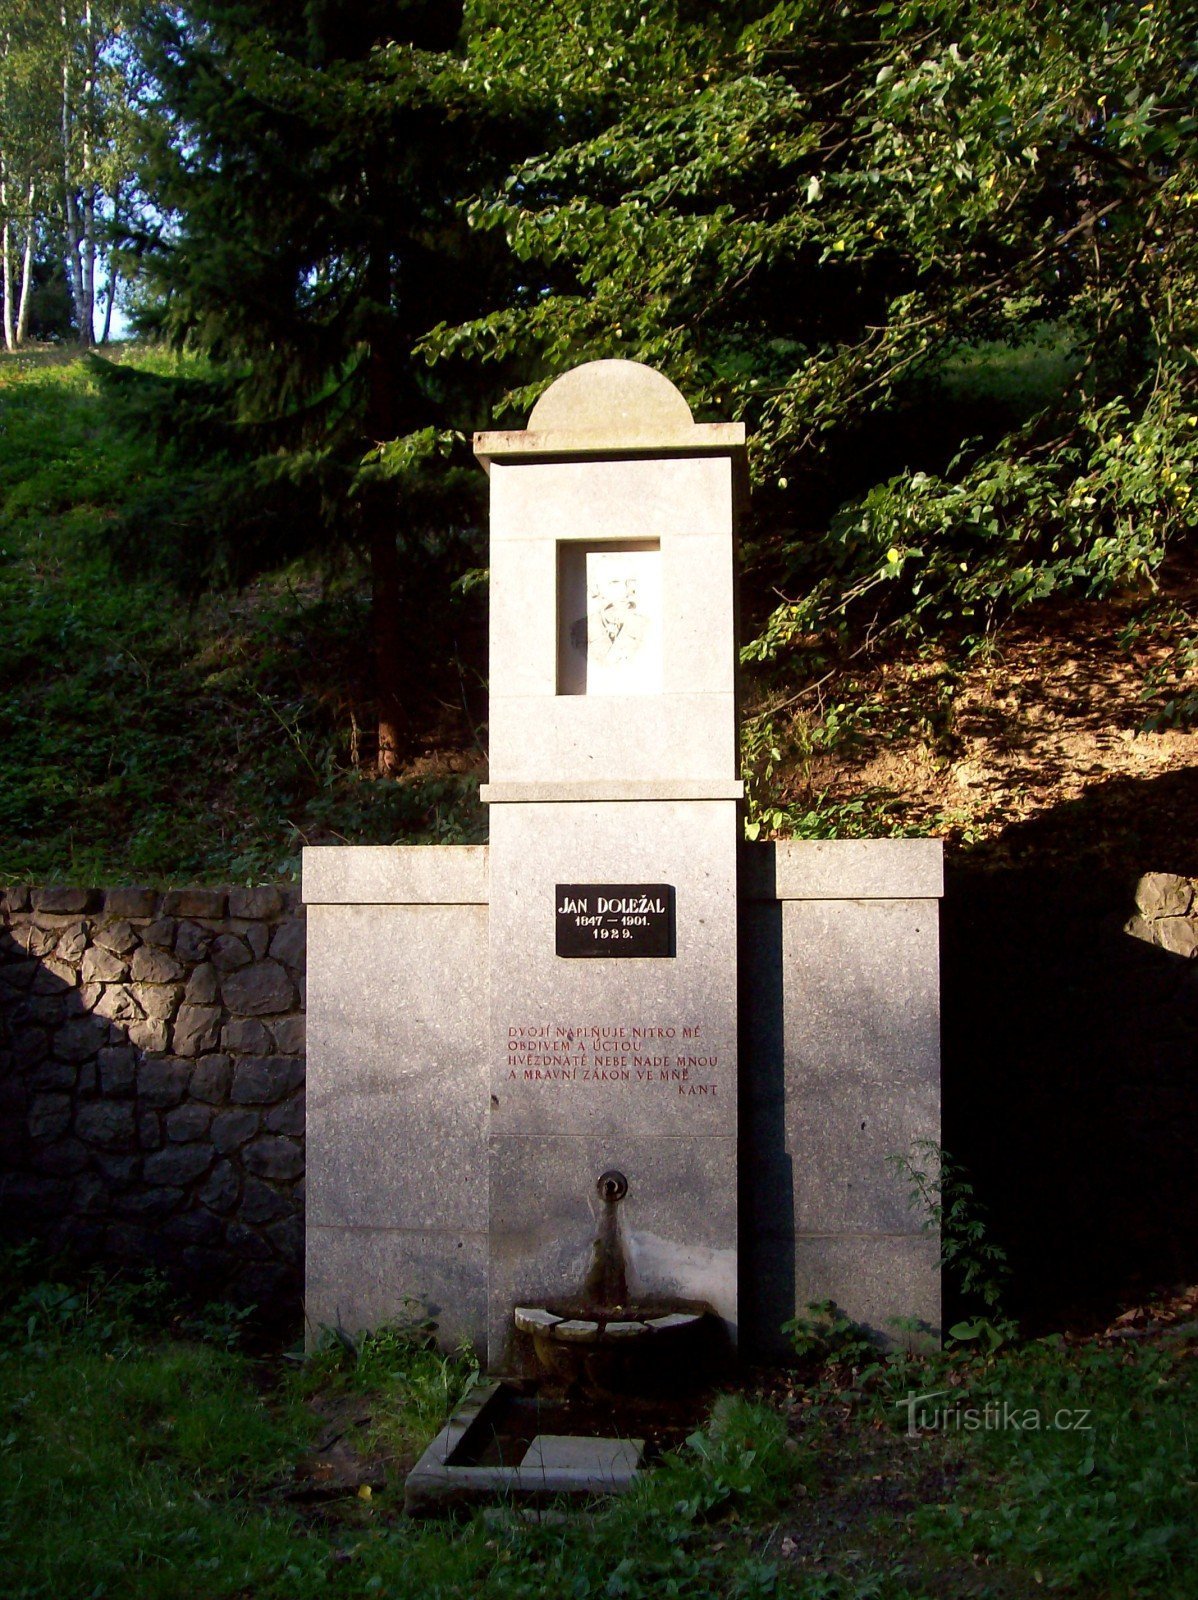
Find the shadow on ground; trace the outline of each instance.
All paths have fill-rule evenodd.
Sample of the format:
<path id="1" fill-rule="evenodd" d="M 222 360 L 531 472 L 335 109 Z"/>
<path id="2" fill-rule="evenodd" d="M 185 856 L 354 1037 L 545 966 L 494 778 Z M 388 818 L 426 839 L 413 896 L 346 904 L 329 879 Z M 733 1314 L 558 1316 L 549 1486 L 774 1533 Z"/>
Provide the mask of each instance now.
<path id="1" fill-rule="evenodd" d="M 1135 911 L 1135 884 L 1148 871 L 1198 878 L 1198 769 L 1145 780 L 1118 778 L 975 847 L 958 851 L 949 862 L 942 915 L 944 1146 L 970 1169 L 1014 1270 L 1011 1308 L 1030 1330 L 1107 1318 L 1115 1303 L 1133 1301 L 1147 1288 L 1198 1280 L 1198 967 L 1123 931 Z"/>

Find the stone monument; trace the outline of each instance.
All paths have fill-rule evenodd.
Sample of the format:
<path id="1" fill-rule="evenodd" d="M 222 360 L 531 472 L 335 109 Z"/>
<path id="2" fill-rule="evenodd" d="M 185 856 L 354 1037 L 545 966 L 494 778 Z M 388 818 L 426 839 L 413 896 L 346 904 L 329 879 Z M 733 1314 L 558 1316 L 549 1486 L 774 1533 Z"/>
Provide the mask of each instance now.
<path id="1" fill-rule="evenodd" d="M 514 1308 L 576 1299 L 593 1272 L 600 1219 L 619 1179 L 618 1251 L 633 1302 L 701 1304 L 761 1350 L 806 1301 L 827 1298 L 880 1327 L 891 1314 L 938 1320 L 936 1245 L 911 1215 L 887 1157 L 938 1135 L 938 1001 L 935 948 L 940 846 L 930 841 L 742 846 L 736 710 L 735 517 L 743 479 L 743 427 L 694 423 L 685 400 L 663 376 L 633 362 L 600 360 L 572 370 L 545 390 L 524 431 L 479 434 L 474 448 L 490 479 L 491 550 L 489 846 L 322 848 L 304 852 L 304 897 L 309 906 L 307 1311 L 310 1325 L 372 1326 L 420 1307 L 449 1343 L 466 1336 L 485 1348 L 490 1370 L 528 1370 L 533 1355 L 514 1324 Z"/>

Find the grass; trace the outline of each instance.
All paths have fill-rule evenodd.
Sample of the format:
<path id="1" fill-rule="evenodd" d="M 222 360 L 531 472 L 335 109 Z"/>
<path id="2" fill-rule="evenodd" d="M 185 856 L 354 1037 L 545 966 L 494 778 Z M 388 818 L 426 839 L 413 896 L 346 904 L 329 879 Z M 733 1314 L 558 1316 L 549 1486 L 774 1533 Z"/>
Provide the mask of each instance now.
<path id="1" fill-rule="evenodd" d="M 38 1282 L 43 1266 L 28 1255 L 5 1263 L 0 1311 L 0 1559 L 10 1600 L 208 1597 L 473 1596 L 633 1600 L 637 1597 L 794 1596 L 798 1600 L 884 1600 L 1054 1592 L 1108 1599 L 1189 1596 L 1198 1555 L 1193 1328 L 1156 1341 L 1043 1339 L 988 1355 L 870 1356 L 853 1340 L 719 1400 L 703 1428 L 626 1497 L 557 1519 L 529 1522 L 500 1507 L 433 1523 L 410 1522 L 401 1512 L 402 1474 L 472 1378 L 469 1359 L 436 1353 L 420 1328 L 381 1330 L 351 1350 L 337 1342 L 306 1364 L 228 1349 L 230 1330 L 213 1311 L 188 1330 L 155 1281 Z M 388 1462 L 385 1489 L 355 1492 L 352 1471 L 340 1498 L 304 1499 L 294 1471 L 328 1416 L 342 1417 L 349 1451 Z M 927 1406 L 948 1405 L 951 1419 L 909 1440 L 905 1396 L 945 1391 Z M 1024 1416 L 1023 1428 L 970 1428 L 950 1422 L 988 1405 Z M 1066 1408 L 1087 1427 L 1028 1429 L 1032 1412 L 1049 1423 Z"/>
<path id="2" fill-rule="evenodd" d="M 1040 1583 L 1119 1594 L 1191 1595 L 1198 1554 L 1198 1462 L 1196 1458 L 1193 1348 L 1071 1348 L 1052 1338 L 1005 1355 L 971 1380 L 970 1403 L 1037 1419 L 1040 1425 L 982 1432 L 973 1469 L 953 1503 L 920 1508 L 915 1525 L 950 1553 L 1014 1566 Z M 1065 1416 L 1071 1425 L 1061 1432 L 1052 1424 Z"/>
<path id="3" fill-rule="evenodd" d="M 112 534 L 133 506 L 187 494 L 188 462 L 124 425 L 84 361 L 51 353 L 0 359 L 0 736 L 6 757 L 0 777 L 0 881 L 179 882 L 284 880 L 296 877 L 301 844 L 340 837 L 353 842 L 439 842 L 480 837 L 482 821 L 470 778 L 435 770 L 399 783 L 376 783 L 356 756 L 369 680 L 364 579 L 351 563 L 335 575 L 294 566 L 240 593 L 213 594 L 190 606 L 162 575 L 122 572 Z M 128 351 L 123 359 L 166 372 L 176 358 L 151 350 Z"/>

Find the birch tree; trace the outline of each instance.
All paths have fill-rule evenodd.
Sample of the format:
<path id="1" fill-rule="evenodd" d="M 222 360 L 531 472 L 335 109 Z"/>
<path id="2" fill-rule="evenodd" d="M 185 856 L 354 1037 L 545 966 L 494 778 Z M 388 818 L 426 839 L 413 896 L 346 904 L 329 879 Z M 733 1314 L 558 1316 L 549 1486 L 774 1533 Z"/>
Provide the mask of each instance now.
<path id="1" fill-rule="evenodd" d="M 56 144 L 52 35 L 47 29 L 48 8 L 28 0 L 6 0 L 0 8 L 0 249 L 5 347 L 12 351 L 27 338 L 35 260 L 47 203 L 52 206 L 58 189 L 52 175 Z"/>
<path id="2" fill-rule="evenodd" d="M 124 102 L 119 66 L 111 56 L 121 25 L 120 8 L 93 0 L 61 0 L 59 13 L 61 76 L 62 221 L 64 254 L 80 343 L 86 347 L 94 343 L 99 224 L 105 197 L 111 198 L 119 188 L 119 176 L 113 169 Z"/>
<path id="3" fill-rule="evenodd" d="M 61 259 L 70 291 L 78 338 L 86 346 L 94 342 L 98 269 L 107 251 L 112 215 L 129 193 L 130 147 L 129 56 L 121 49 L 127 6 L 102 0 L 0 0 L 0 252 L 3 258 L 4 328 L 7 348 L 14 349 L 27 338 L 34 271 L 39 252 Z M 104 317 L 110 326 L 112 292 Z"/>

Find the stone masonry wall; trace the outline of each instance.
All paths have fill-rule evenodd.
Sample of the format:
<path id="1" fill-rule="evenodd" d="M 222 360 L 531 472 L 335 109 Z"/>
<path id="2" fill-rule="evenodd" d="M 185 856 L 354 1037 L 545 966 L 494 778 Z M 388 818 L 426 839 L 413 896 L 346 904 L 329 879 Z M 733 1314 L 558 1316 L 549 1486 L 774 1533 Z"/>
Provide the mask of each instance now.
<path id="1" fill-rule="evenodd" d="M 1140 879 L 1136 889 L 1136 913 L 1125 926 L 1125 932 L 1175 955 L 1190 959 L 1198 955 L 1198 882 L 1173 874 L 1155 872 L 1146 874 Z"/>
<path id="2" fill-rule="evenodd" d="M 0 1227 L 8 1237 L 28 1237 L 114 1264 L 155 1265 L 202 1298 L 226 1298 L 276 1311 L 299 1303 L 303 1270 L 305 926 L 295 893 L 266 889 L 0 889 Z"/>

